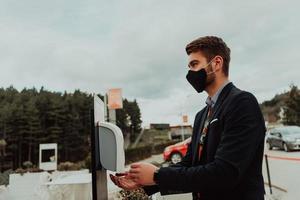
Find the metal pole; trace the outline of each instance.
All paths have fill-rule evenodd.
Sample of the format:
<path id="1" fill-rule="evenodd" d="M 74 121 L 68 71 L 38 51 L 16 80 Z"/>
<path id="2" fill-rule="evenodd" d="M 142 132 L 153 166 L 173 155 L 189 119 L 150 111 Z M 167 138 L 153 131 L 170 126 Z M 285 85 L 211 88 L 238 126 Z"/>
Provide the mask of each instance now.
<path id="1" fill-rule="evenodd" d="M 104 118 L 105 122 L 108 121 L 107 105 L 107 95 L 105 92 L 104 97 Z"/>
<path id="2" fill-rule="evenodd" d="M 113 124 L 116 124 L 116 110 L 114 109 L 109 109 L 109 122 Z"/>
<path id="3" fill-rule="evenodd" d="M 96 164 L 95 157 L 96 159 L 95 147 L 96 149 L 95 140 L 95 130 L 94 113 L 94 109 L 91 109 L 90 113 L 91 125 L 91 134 L 90 138 L 91 142 L 91 165 L 92 183 L 92 194 L 93 200 L 97 200 L 97 183 Z"/>
<path id="4" fill-rule="evenodd" d="M 96 158 L 96 148 L 99 148 L 99 141 L 98 143 L 99 137 L 98 139 L 99 132 L 99 128 L 98 124 L 96 125 L 95 126 L 94 115 L 94 111 L 92 108 L 91 113 L 91 155 L 92 183 L 92 190 L 93 200 L 107 200 L 108 198 L 107 177 L 106 169 L 103 168 L 100 161 L 100 158 Z M 98 159 L 98 164 L 97 162 Z"/>
<path id="5" fill-rule="evenodd" d="M 184 140 L 184 130 L 183 125 L 184 127 L 183 117 L 183 113 L 181 113 L 181 121 L 182 119 L 181 126 L 181 138 L 183 142 Z"/>
<path id="6" fill-rule="evenodd" d="M 181 130 L 181 134 L 182 138 L 181 136 L 183 142 L 184 140 L 184 132 L 183 125 L 182 123 Z"/>
<path id="7" fill-rule="evenodd" d="M 267 171 L 268 181 L 270 190 L 270 194 L 272 194 L 272 186 L 271 182 L 270 173 L 268 161 L 268 157 L 265 153 L 265 158 Z"/>
<path id="8" fill-rule="evenodd" d="M 107 174 L 106 169 L 103 168 L 101 163 L 99 160 L 100 166 L 99 165 L 100 169 L 101 170 L 97 170 L 96 173 L 97 196 L 97 200 L 108 200 L 108 196 L 107 179 Z M 99 135 L 99 131 L 100 127 L 98 126 L 96 126 L 96 130 L 95 132 L 97 136 Z M 95 138 L 99 140 L 98 136 L 97 138 L 96 136 Z M 99 143 L 98 144 L 99 146 Z"/>
<path id="9" fill-rule="evenodd" d="M 181 130 L 182 128 L 181 133 L 182 137 L 182 141 L 184 141 L 184 136 L 185 132 L 183 127 L 184 125 L 183 116 L 184 116 L 183 112 L 184 114 L 184 109 L 186 101 L 186 99 L 192 95 L 193 94 L 188 94 L 190 95 L 186 95 L 185 99 L 182 104 L 181 107 L 182 105 L 181 110 L 182 110 L 181 114 L 182 120 L 181 118 L 182 122 Z"/>

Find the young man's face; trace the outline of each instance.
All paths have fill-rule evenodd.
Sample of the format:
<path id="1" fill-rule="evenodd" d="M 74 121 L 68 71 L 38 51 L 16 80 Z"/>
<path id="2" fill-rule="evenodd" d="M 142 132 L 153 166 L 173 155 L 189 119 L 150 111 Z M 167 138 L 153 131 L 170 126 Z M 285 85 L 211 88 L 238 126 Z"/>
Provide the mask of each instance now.
<path id="1" fill-rule="evenodd" d="M 198 71 L 204 68 L 207 73 L 206 84 L 207 86 L 211 84 L 215 81 L 216 77 L 215 70 L 214 72 L 212 65 L 212 61 L 209 65 L 207 64 L 211 61 L 210 60 L 208 61 L 206 57 L 199 51 L 198 52 L 194 52 L 189 55 L 188 60 L 188 64 L 189 70 L 194 71 Z"/>

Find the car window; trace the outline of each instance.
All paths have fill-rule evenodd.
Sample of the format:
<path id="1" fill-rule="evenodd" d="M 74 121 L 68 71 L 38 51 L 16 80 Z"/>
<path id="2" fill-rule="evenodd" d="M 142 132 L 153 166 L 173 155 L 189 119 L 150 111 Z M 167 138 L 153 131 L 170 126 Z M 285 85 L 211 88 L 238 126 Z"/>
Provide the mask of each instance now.
<path id="1" fill-rule="evenodd" d="M 283 134 L 289 135 L 294 134 L 300 134 L 300 127 L 296 126 L 291 126 L 293 127 L 288 127 L 284 129 L 283 129 L 282 133 L 283 131 Z"/>
<path id="2" fill-rule="evenodd" d="M 280 131 L 277 129 L 274 129 L 270 130 L 269 134 L 272 136 L 280 137 L 281 135 Z"/>
<path id="3" fill-rule="evenodd" d="M 273 136 L 277 134 L 275 134 L 276 130 L 277 129 L 273 129 L 269 131 L 269 134 Z"/>

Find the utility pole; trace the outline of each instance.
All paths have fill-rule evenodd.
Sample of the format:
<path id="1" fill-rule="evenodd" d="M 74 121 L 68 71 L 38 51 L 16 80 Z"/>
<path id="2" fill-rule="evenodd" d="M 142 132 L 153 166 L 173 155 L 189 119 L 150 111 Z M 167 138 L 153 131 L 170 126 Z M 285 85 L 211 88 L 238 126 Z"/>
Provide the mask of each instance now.
<path id="1" fill-rule="evenodd" d="M 184 126 L 183 122 L 184 124 L 183 119 L 183 112 L 181 116 L 182 117 L 181 130 L 181 138 L 183 142 L 184 140 L 184 129 L 183 126 Z"/>

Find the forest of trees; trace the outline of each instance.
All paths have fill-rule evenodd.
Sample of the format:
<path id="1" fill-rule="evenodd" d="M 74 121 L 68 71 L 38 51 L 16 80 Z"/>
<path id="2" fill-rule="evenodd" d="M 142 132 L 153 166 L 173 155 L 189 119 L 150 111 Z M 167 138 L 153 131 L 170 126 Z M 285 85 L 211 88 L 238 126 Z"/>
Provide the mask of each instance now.
<path id="1" fill-rule="evenodd" d="M 11 86 L 7 88 L 0 88 L 0 146 L 6 143 L 6 154 L 11 158 L 13 170 L 22 166 L 23 162 L 29 161 L 36 165 L 38 164 L 39 143 L 58 143 L 59 162 L 63 162 L 68 161 L 75 162 L 83 160 L 88 156 L 90 149 L 89 138 L 90 140 L 90 112 L 93 107 L 93 95 L 76 89 L 73 93 L 62 92 L 54 92 L 46 90 L 43 87 L 38 90 L 34 88 L 20 91 Z M 264 116 L 276 122 L 279 118 L 279 113 L 282 108 L 284 113 L 283 123 L 289 125 L 296 125 L 300 126 L 300 91 L 297 86 L 292 85 L 289 91 L 277 95 L 272 99 L 261 104 Z M 122 130 L 125 135 L 130 134 L 131 141 L 134 141 L 137 135 L 141 130 L 141 114 L 140 109 L 136 100 L 130 101 L 125 98 L 123 101 L 123 109 L 116 110 L 117 124 Z M 0 148 L 0 158 L 3 152 Z M 102 100 L 102 95 L 98 94 Z"/>
<path id="2" fill-rule="evenodd" d="M 36 165 L 38 164 L 39 143 L 58 143 L 58 158 L 59 162 L 69 161 L 74 162 L 84 160 L 87 156 L 90 150 L 89 143 L 91 126 L 90 117 L 90 112 L 93 107 L 93 95 L 76 90 L 72 93 L 63 92 L 65 93 L 47 91 L 43 87 L 39 90 L 32 88 L 19 91 L 12 86 L 7 88 L 0 88 L 0 140 L 5 140 L 7 144 L 6 147 L 6 153 L 10 155 L 13 165 L 13 169 L 21 167 L 23 162 L 29 161 Z M 117 124 L 122 130 L 124 134 L 129 134 L 133 140 L 137 133 L 141 132 L 141 123 L 142 123 L 140 110 L 136 100 L 130 101 L 123 99 L 123 109 L 117 110 Z M 102 100 L 103 96 L 99 95 Z"/>

